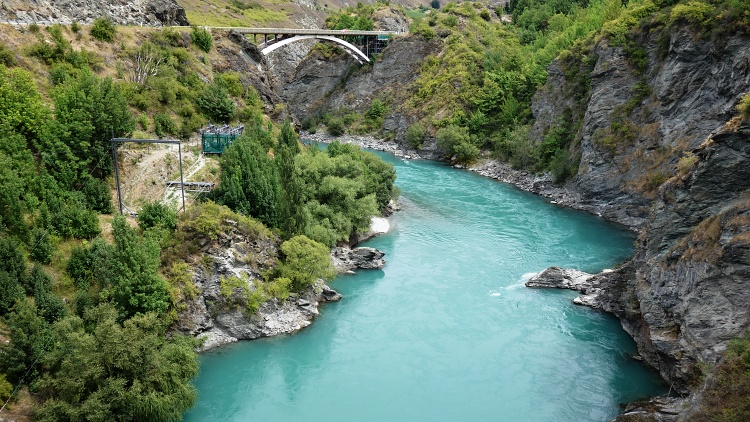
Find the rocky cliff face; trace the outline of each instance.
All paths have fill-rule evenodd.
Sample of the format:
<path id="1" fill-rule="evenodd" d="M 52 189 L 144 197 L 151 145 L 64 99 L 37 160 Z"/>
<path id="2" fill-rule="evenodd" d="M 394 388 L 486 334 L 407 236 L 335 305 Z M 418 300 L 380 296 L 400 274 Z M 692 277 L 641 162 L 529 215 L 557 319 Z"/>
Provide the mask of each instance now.
<path id="1" fill-rule="evenodd" d="M 385 119 L 384 130 L 406 131 L 408 117 L 403 115 L 397 108 L 404 100 L 407 88 L 416 78 L 423 59 L 436 50 L 437 45 L 417 37 L 394 38 L 385 50 L 380 58 L 371 65 L 361 66 L 352 58 L 346 54 L 340 54 L 333 58 L 325 58 L 319 53 L 313 53 L 301 62 L 294 75 L 284 87 L 281 96 L 289 106 L 293 114 L 301 120 L 308 116 L 327 110 L 343 107 L 360 111 L 367 109 L 375 98 L 386 99 L 392 106 L 392 113 Z"/>
<path id="2" fill-rule="evenodd" d="M 676 391 L 684 393 L 694 390 L 700 382 L 702 369 L 719 362 L 728 341 L 750 329 L 750 196 L 750 123 L 732 117 L 740 95 L 750 90 L 750 40 L 741 36 L 720 40 L 704 40 L 684 27 L 659 41 L 657 33 L 644 38 L 647 62 L 638 70 L 626 52 L 602 41 L 591 52 L 596 60 L 590 75 L 590 92 L 580 106 L 559 91 L 572 83 L 561 62 L 553 65 L 548 84 L 536 97 L 534 110 L 538 117 L 534 132 L 540 137 L 566 110 L 582 107 L 583 119 L 573 151 L 580 154 L 581 163 L 577 176 L 565 187 L 578 193 L 582 203 L 603 212 L 606 217 L 641 229 L 633 259 L 615 271 L 594 276 L 577 289 L 584 293 L 577 302 L 610 311 L 620 318 L 625 329 L 636 339 L 642 357 L 657 369 Z"/>
<path id="3" fill-rule="evenodd" d="M 251 314 L 246 311 L 247 298 L 244 291 L 251 292 L 256 288 L 252 280 L 262 279 L 261 273 L 276 265 L 278 250 L 278 239 L 246 233 L 236 222 L 226 220 L 225 224 L 233 227 L 213 239 L 204 236 L 196 240 L 200 250 L 194 254 L 190 272 L 195 291 L 183 299 L 184 307 L 178 311 L 177 320 L 173 327 L 177 331 L 204 339 L 203 350 L 240 340 L 253 339 L 295 332 L 309 325 L 319 313 L 319 303 L 339 300 L 342 296 L 320 281 L 300 294 L 291 294 L 287 300 L 273 299 L 260 305 L 257 312 Z M 231 277 L 241 280 L 243 287 L 234 287 L 229 294 L 222 292 L 222 280 Z"/>
<path id="4" fill-rule="evenodd" d="M 639 41 L 642 47 L 627 52 L 622 48 L 609 46 L 606 40 L 599 42 L 588 54 L 588 60 L 596 60 L 592 71 L 583 66 L 579 69 L 561 69 L 566 63 L 554 62 L 550 69 L 548 82 L 536 95 L 533 108 L 537 123 L 532 131 L 538 143 L 549 128 L 572 111 L 583 116 L 582 123 L 576 137 L 578 142 L 571 149 L 572 154 L 580 156 L 579 171 L 574 179 L 566 187 L 580 194 L 583 203 L 593 209 L 600 209 L 607 218 L 635 227 L 645 224 L 657 186 L 674 174 L 676 165 L 685 152 L 697 148 L 707 137 L 732 117 L 739 95 L 750 90 L 750 40 L 740 36 L 719 40 L 700 39 L 700 35 L 687 28 L 682 28 L 670 34 L 651 33 Z M 588 96 L 577 106 L 573 93 L 588 88 Z M 572 79 L 565 71 L 581 72 Z M 634 59 L 639 53 L 644 55 L 644 61 Z"/>
<path id="5" fill-rule="evenodd" d="M 745 124 L 739 128 L 724 130 L 713 136 L 696 151 L 700 159 L 693 170 L 683 177 L 676 177 L 661 188 L 644 233 L 639 242 L 633 262 L 635 274 L 629 285 L 638 301 L 642 327 L 632 333 L 643 347 L 648 360 L 679 388 L 689 387 L 697 373 L 699 364 L 716 364 L 731 337 L 738 337 L 750 326 L 750 216 L 750 125 Z"/>
<path id="6" fill-rule="evenodd" d="M 126 25 L 144 25 L 148 26 L 177 25 L 189 26 L 184 8 L 178 5 L 175 0 L 120 0 L 98 1 L 70 0 L 3 0 L 0 6 L 0 21 L 29 24 L 33 23 L 46 24 L 58 23 L 67 24 L 74 22 L 88 24 L 101 17 L 107 17 L 117 24 Z"/>

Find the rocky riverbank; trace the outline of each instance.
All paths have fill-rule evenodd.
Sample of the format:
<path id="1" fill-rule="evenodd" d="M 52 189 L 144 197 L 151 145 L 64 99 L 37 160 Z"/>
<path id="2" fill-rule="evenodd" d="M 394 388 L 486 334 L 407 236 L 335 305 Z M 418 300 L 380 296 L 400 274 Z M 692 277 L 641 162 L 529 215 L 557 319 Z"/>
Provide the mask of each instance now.
<path id="1" fill-rule="evenodd" d="M 489 158 L 481 158 L 478 162 L 466 167 L 456 165 L 455 168 L 464 168 L 482 175 L 514 186 L 522 190 L 534 193 L 549 199 L 550 203 L 583 211 L 596 215 L 610 221 L 621 224 L 634 231 L 643 224 L 643 220 L 623 213 L 620 209 L 605 201 L 598 201 L 584 200 L 580 194 L 565 187 L 555 184 L 553 176 L 549 172 L 536 174 L 525 170 L 515 170 L 510 164 Z M 423 159 L 438 160 L 439 156 L 434 148 L 428 148 L 418 151 L 398 143 L 368 136 L 346 135 L 334 136 L 323 133 L 311 134 L 303 131 L 301 138 L 308 142 L 315 142 L 328 143 L 336 141 L 343 143 L 354 144 L 364 148 L 391 153 L 400 158 L 407 159 Z"/>
<path id="2" fill-rule="evenodd" d="M 221 222 L 222 232 L 216 237 L 199 236 L 195 241 L 199 249 L 192 257 L 191 276 L 194 292 L 184 300 L 184 307 L 178 310 L 174 327 L 176 331 L 203 339 L 201 350 L 207 350 L 233 342 L 293 333 L 308 326 L 320 313 L 321 303 L 341 300 L 341 295 L 326 285 L 324 280 L 319 280 L 302 292 L 290 294 L 286 299 L 273 298 L 260 305 L 256 312 L 248 312 L 249 297 L 263 278 L 263 273 L 278 264 L 277 258 L 280 240 L 269 234 L 260 234 L 248 229 L 236 221 L 225 219 Z M 373 248 L 351 248 L 342 246 L 333 249 L 331 254 L 332 262 L 341 274 L 359 269 L 379 269 L 385 265 L 383 253 Z M 389 227 L 387 220 L 376 216 L 367 235 L 371 237 L 388 231 Z"/>

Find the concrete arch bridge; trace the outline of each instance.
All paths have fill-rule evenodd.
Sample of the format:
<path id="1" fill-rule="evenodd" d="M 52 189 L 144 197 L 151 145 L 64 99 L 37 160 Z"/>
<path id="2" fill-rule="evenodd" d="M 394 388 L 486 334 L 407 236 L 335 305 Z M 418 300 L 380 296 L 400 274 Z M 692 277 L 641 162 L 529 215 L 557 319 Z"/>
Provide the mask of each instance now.
<path id="1" fill-rule="evenodd" d="M 230 30 L 247 35 L 252 35 L 254 43 L 258 46 L 262 54 L 266 55 L 277 49 L 294 42 L 309 39 L 316 39 L 337 44 L 361 64 L 370 61 L 373 56 L 380 53 L 392 36 L 401 34 L 399 32 L 391 31 L 332 30 L 316 29 L 261 28 L 214 28 Z M 258 36 L 262 36 L 262 42 L 258 43 Z"/>

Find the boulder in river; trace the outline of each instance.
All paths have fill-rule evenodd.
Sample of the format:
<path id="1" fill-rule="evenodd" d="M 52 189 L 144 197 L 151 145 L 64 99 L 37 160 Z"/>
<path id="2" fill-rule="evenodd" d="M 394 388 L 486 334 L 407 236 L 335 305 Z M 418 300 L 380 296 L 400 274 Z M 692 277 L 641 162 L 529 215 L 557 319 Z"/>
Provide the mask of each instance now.
<path id="1" fill-rule="evenodd" d="M 586 273 L 578 270 L 563 268 L 554 266 L 546 269 L 530 278 L 525 284 L 526 287 L 535 288 L 554 288 L 569 289 L 584 292 L 591 287 L 590 279 L 592 278 L 592 274 Z"/>
<path id="2" fill-rule="evenodd" d="M 385 264 L 384 253 L 374 248 L 368 247 L 359 247 L 352 249 L 345 247 L 337 247 L 332 250 L 331 255 L 332 262 L 337 271 L 341 273 L 350 272 L 355 269 L 379 269 L 383 268 Z"/>

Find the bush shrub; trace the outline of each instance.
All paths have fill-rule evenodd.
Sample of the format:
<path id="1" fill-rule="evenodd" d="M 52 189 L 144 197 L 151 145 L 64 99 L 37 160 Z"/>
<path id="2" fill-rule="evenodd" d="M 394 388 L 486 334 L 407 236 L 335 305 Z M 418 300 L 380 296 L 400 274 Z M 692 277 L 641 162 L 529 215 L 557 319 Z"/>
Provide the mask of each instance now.
<path id="1" fill-rule="evenodd" d="M 177 126 L 168 113 L 162 112 L 158 113 L 154 116 L 154 127 L 155 133 L 160 139 L 166 135 L 173 135 L 177 134 Z"/>
<path id="2" fill-rule="evenodd" d="M 335 117 L 328 120 L 327 125 L 328 133 L 333 136 L 338 136 L 343 135 L 345 131 L 344 122 L 342 118 Z"/>
<path id="3" fill-rule="evenodd" d="M 739 113 L 742 118 L 746 119 L 750 118 L 750 93 L 746 93 L 741 99 L 736 107 L 736 109 Z"/>
<path id="4" fill-rule="evenodd" d="M 678 4 L 673 7 L 669 19 L 670 23 L 681 21 L 696 25 L 704 25 L 712 17 L 711 15 L 715 8 L 711 5 L 703 2 L 691 1 L 685 4 Z"/>
<path id="5" fill-rule="evenodd" d="M 149 202 L 142 207 L 138 214 L 138 223 L 142 230 L 147 230 L 153 227 L 158 227 L 166 229 L 170 231 L 174 231 L 177 223 L 177 214 L 172 208 L 159 202 Z"/>
<path id="6" fill-rule="evenodd" d="M 205 52 L 209 52 L 211 49 L 213 41 L 212 35 L 205 29 L 194 26 L 191 35 L 192 42 Z"/>
<path id="7" fill-rule="evenodd" d="M 39 228 L 33 228 L 31 238 L 30 252 L 31 258 L 37 262 L 44 264 L 50 264 L 54 251 L 50 236 L 47 231 L 47 230 Z"/>
<path id="8" fill-rule="evenodd" d="M 113 23 L 110 19 L 102 17 L 95 20 L 90 31 L 91 36 L 100 41 L 108 42 L 112 42 L 114 40 L 116 29 Z"/>
<path id="9" fill-rule="evenodd" d="M 2 44 L 0 42 L 0 64 L 5 65 L 6 67 L 15 66 L 16 62 L 14 54 L 9 50 Z"/>
<path id="10" fill-rule="evenodd" d="M 422 145 L 426 131 L 424 127 L 420 123 L 416 123 L 408 127 L 405 137 L 408 145 L 415 149 L 421 149 Z"/>
<path id="11" fill-rule="evenodd" d="M 280 278 L 285 278 L 291 280 L 291 289 L 298 292 L 311 285 L 318 279 L 330 279 L 335 276 L 335 272 L 330 261 L 329 250 L 327 246 L 310 239 L 303 235 L 299 235 L 292 238 L 281 244 L 281 251 L 283 255 L 283 262 L 278 266 L 277 270 Z"/>
<path id="12" fill-rule="evenodd" d="M 215 82 L 206 87 L 197 99 L 196 103 L 211 120 L 215 122 L 229 122 L 234 116 L 236 107 L 234 101 L 230 98 L 226 89 L 220 83 Z"/>

